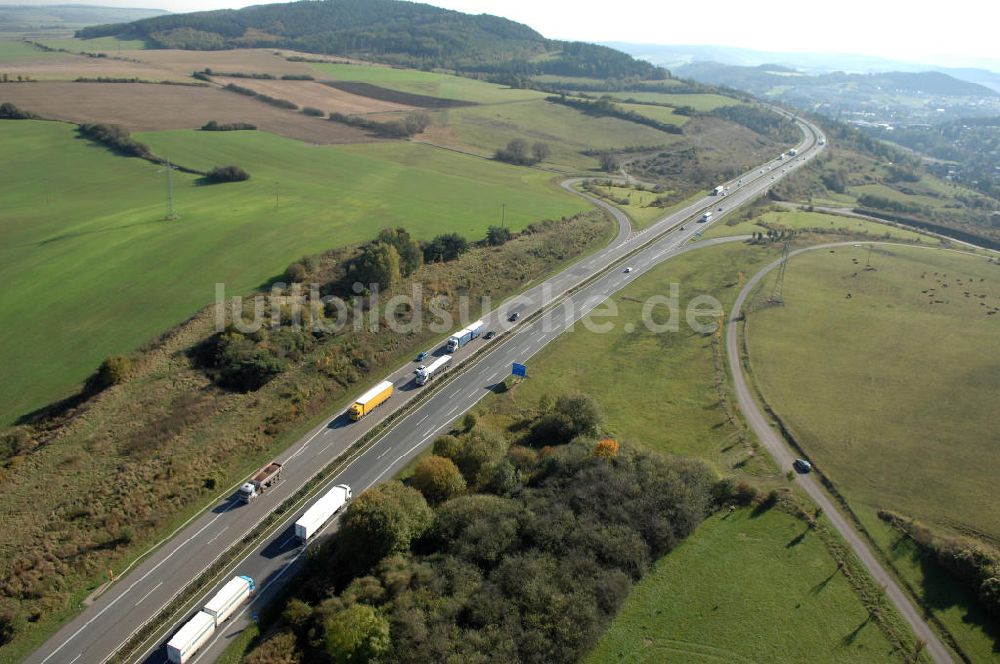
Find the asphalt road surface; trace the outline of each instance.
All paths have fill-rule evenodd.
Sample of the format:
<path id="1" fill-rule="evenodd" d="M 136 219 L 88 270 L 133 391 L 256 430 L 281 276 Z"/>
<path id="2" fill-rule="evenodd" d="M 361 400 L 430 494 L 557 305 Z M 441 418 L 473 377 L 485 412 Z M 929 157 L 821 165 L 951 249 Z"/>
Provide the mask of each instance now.
<path id="1" fill-rule="evenodd" d="M 633 233 L 624 214 L 597 199 L 588 198 L 611 212 L 619 222 L 618 236 L 606 247 L 508 301 L 484 317 L 486 329 L 511 330 L 492 341 L 475 340 L 453 354 L 457 364 L 477 353 L 474 366 L 452 377 L 436 379 L 447 382 L 382 435 L 373 446 L 357 456 L 323 485 L 349 484 L 356 495 L 377 482 L 388 479 L 510 373 L 512 361 L 523 362 L 594 307 L 654 265 L 693 247 L 718 243 L 722 240 L 683 245 L 743 204 L 760 195 L 784 175 L 818 154 L 817 129 L 797 120 L 804 136 L 795 158 L 771 161 L 727 183 L 730 192 L 724 197 L 709 196 L 665 217 L 640 233 Z M 396 387 L 393 397 L 359 422 L 351 422 L 344 413 L 336 413 L 286 450 L 279 460 L 284 463 L 281 481 L 250 505 L 240 504 L 234 497 L 235 488 L 170 535 L 25 661 L 35 664 L 104 663 L 220 557 L 321 470 L 341 458 L 357 440 L 422 390 L 413 381 L 414 364 L 408 364 L 387 377 Z M 220 586 L 237 573 L 255 578 L 258 590 L 252 602 L 232 618 L 191 661 L 212 662 L 292 575 L 308 546 L 315 546 L 327 532 L 320 534 L 301 547 L 291 535 L 291 525 L 304 509 L 295 510 L 282 520 L 276 531 L 202 593 L 192 609 L 174 617 L 131 660 L 164 663 L 166 641 Z M 567 299 L 568 307 L 550 305 L 556 298 L 579 286 Z M 706 210 L 713 210 L 713 219 L 705 224 L 694 221 Z M 510 312 L 520 312 L 521 322 L 507 323 Z M 443 348 L 435 348 L 430 355 L 443 355 Z M 532 317 L 544 307 L 546 314 Z"/>

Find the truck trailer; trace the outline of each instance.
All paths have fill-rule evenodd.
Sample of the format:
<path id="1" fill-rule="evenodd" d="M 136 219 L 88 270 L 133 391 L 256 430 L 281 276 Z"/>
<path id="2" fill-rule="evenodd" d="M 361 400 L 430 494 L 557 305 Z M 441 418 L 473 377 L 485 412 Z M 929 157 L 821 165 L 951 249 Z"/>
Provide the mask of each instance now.
<path id="1" fill-rule="evenodd" d="M 470 341 L 478 337 L 482 332 L 485 327 L 484 321 L 478 320 L 450 337 L 447 342 L 447 348 L 449 352 L 453 352 L 462 347 Z"/>
<path id="2" fill-rule="evenodd" d="M 231 580 L 197 613 L 167 642 L 167 660 L 173 664 L 184 664 L 191 659 L 195 652 L 209 640 L 219 626 L 239 608 L 249 597 L 255 589 L 255 582 L 250 576 L 237 576 Z"/>
<path id="3" fill-rule="evenodd" d="M 712 194 L 716 196 L 720 196 L 724 195 L 725 191 L 725 190 L 724 186 L 716 186 Z"/>
<path id="4" fill-rule="evenodd" d="M 353 421 L 357 421 L 370 412 L 376 407 L 390 398 L 393 393 L 393 384 L 389 381 L 383 381 L 360 396 L 349 409 L 349 415 Z"/>
<path id="5" fill-rule="evenodd" d="M 305 542 L 323 527 L 335 513 L 341 509 L 352 497 L 352 489 L 346 485 L 337 485 L 331 489 L 313 504 L 294 524 L 294 534 L 300 541 Z"/>
<path id="6" fill-rule="evenodd" d="M 279 481 L 282 467 L 281 463 L 273 461 L 253 475 L 249 481 L 241 486 L 238 492 L 238 496 L 241 501 L 245 503 L 249 503 L 255 500 L 264 492 Z"/>
<path id="7" fill-rule="evenodd" d="M 232 579 L 211 599 L 204 606 L 203 611 L 214 619 L 216 628 L 220 625 L 236 611 L 250 596 L 255 589 L 255 582 L 250 576 L 237 576 Z"/>
<path id="8" fill-rule="evenodd" d="M 416 373 L 416 382 L 420 385 L 424 385 L 436 376 L 445 372 L 448 368 L 452 359 L 452 355 L 444 355 L 422 369 L 419 369 Z"/>
<path id="9" fill-rule="evenodd" d="M 214 633 L 216 627 L 215 618 L 203 611 L 199 611 L 173 636 L 167 644 L 167 660 L 173 664 L 185 664 L 197 650 L 209 640 Z"/>

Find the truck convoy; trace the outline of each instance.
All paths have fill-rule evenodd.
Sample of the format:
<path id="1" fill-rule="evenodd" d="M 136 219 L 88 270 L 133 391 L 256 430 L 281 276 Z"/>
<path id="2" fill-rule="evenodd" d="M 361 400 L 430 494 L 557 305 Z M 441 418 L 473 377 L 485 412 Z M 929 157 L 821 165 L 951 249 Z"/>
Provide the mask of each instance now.
<path id="1" fill-rule="evenodd" d="M 238 492 L 238 496 L 241 501 L 246 504 L 254 501 L 263 493 L 280 479 L 282 464 L 276 461 L 273 461 L 261 469 L 251 477 L 250 481 L 242 485 Z"/>
<path id="2" fill-rule="evenodd" d="M 449 352 L 453 352 L 462 347 L 470 341 L 480 336 L 485 327 L 484 321 L 478 320 L 450 337 L 447 342 L 447 348 Z"/>
<path id="3" fill-rule="evenodd" d="M 173 664 L 184 664 L 189 661 L 195 652 L 209 640 L 219 626 L 235 612 L 251 595 L 256 589 L 254 580 L 248 576 L 237 576 L 232 579 L 213 597 L 207 602 L 203 608 L 178 630 L 167 644 L 167 660 Z"/>
<path id="4" fill-rule="evenodd" d="M 357 421 L 391 397 L 393 393 L 393 384 L 389 381 L 383 381 L 360 396 L 349 409 L 349 415 L 352 420 Z"/>
<path id="5" fill-rule="evenodd" d="M 331 489 L 312 505 L 294 524 L 294 534 L 301 542 L 305 542 L 323 527 L 335 513 L 341 509 L 352 497 L 352 489 L 346 485 L 337 485 Z"/>
<path id="6" fill-rule="evenodd" d="M 437 375 L 445 372 L 448 368 L 452 359 L 452 355 L 444 355 L 425 367 L 416 371 L 416 381 L 418 385 L 424 385 Z"/>

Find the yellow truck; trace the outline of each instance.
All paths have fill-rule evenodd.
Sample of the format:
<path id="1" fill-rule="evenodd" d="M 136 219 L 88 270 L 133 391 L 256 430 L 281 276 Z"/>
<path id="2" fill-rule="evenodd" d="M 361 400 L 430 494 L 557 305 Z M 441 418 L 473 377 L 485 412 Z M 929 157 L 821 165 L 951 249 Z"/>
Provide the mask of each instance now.
<path id="1" fill-rule="evenodd" d="M 351 419 L 356 421 L 370 412 L 376 407 L 390 398 L 393 392 L 393 384 L 389 381 L 383 381 L 363 394 L 350 408 L 349 413 Z"/>

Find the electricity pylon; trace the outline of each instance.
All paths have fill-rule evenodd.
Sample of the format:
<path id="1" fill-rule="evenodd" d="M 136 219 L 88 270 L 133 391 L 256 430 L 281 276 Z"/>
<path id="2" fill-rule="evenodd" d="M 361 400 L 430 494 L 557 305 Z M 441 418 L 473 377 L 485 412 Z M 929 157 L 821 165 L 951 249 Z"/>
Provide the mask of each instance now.
<path id="1" fill-rule="evenodd" d="M 783 285 L 790 249 L 790 239 L 786 239 L 783 246 L 782 256 L 778 268 L 778 272 L 768 303 L 774 305 L 783 305 Z"/>

